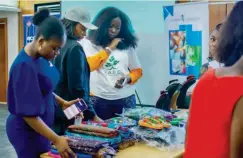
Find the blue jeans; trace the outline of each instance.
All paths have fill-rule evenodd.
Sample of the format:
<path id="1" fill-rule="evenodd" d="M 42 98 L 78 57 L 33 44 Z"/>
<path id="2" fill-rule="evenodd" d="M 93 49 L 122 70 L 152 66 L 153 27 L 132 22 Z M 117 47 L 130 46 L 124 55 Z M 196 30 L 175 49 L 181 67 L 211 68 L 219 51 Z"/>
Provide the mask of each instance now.
<path id="1" fill-rule="evenodd" d="M 101 98 L 100 98 L 96 96 L 91 96 L 90 99 L 90 103 L 91 107 L 92 105 L 96 113 L 100 118 L 104 120 L 112 118 L 118 116 L 115 114 L 121 114 L 124 107 L 125 108 L 135 108 L 136 106 L 136 99 L 135 95 L 134 95 L 129 96 L 129 97 L 116 100 L 108 100 Z"/>

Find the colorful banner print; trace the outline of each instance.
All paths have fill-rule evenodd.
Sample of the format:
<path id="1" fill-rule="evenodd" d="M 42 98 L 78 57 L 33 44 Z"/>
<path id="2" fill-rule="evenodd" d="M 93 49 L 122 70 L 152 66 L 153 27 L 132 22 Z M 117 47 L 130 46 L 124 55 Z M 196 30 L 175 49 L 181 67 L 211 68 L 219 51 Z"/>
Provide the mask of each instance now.
<path id="1" fill-rule="evenodd" d="M 169 63 L 170 75 L 174 75 L 185 76 L 193 75 L 197 77 L 199 76 L 201 66 L 207 58 L 209 53 L 208 45 L 209 41 L 208 27 L 209 23 L 208 15 L 209 13 L 208 4 L 201 3 L 203 4 L 184 5 L 180 5 L 168 6 L 163 7 L 164 15 L 166 11 L 166 14 L 164 18 L 165 22 L 165 30 L 168 34 L 168 45 Z M 198 8 L 200 8 L 200 12 L 198 12 Z"/>

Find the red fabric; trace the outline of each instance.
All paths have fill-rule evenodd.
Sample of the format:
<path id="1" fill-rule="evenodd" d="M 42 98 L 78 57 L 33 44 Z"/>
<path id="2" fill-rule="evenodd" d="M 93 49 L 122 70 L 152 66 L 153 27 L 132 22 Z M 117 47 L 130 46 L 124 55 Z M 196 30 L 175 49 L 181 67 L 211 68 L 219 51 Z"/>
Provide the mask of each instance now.
<path id="1" fill-rule="evenodd" d="M 193 92 L 192 97 L 190 110 L 188 124 L 184 158 L 229 158 L 230 148 L 230 134 L 232 115 L 234 108 L 234 106 L 243 94 L 243 77 L 216 77 L 214 71 L 215 70 L 209 70 L 199 81 L 196 86 Z"/>

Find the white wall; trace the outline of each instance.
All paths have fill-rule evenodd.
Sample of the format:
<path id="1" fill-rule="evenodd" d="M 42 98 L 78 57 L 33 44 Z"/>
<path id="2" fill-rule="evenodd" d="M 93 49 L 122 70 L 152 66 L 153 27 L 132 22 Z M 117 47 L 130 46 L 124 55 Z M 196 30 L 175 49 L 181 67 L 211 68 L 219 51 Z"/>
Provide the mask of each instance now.
<path id="1" fill-rule="evenodd" d="M 19 6 L 18 5 L 18 0 L 0 0 L 0 5 L 5 5 L 15 7 Z"/>
<path id="2" fill-rule="evenodd" d="M 15 58 L 18 54 L 18 13 L 16 12 L 12 12 L 0 11 L 0 18 L 7 18 L 8 22 L 7 26 L 8 26 L 8 58 L 8 69 L 10 69 L 11 65 L 13 62 Z"/>

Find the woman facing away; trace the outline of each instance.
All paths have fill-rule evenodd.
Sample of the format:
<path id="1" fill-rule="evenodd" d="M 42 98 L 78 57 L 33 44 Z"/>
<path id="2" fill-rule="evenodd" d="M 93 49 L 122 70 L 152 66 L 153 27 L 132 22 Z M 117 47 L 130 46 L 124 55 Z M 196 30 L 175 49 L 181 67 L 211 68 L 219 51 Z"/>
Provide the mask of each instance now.
<path id="1" fill-rule="evenodd" d="M 220 24 L 217 24 L 215 28 L 213 30 L 210 35 L 209 48 L 209 53 L 208 62 L 202 65 L 200 72 L 199 78 L 207 71 L 211 68 L 218 68 L 223 66 L 223 64 L 218 62 L 216 59 L 215 60 L 217 54 L 216 53 L 216 49 L 218 42 L 219 36 L 219 32 L 221 28 L 222 24 L 223 23 L 218 23 Z"/>
<path id="2" fill-rule="evenodd" d="M 81 45 L 82 45 L 88 60 L 92 72 L 91 74 L 90 87 L 92 95 L 90 99 L 90 102 L 93 106 L 98 116 L 102 119 L 108 119 L 116 116 L 115 113 L 121 113 L 123 108 L 134 108 L 136 105 L 136 99 L 134 94 L 135 90 L 134 84 L 141 78 L 142 74 L 142 69 L 139 60 L 135 51 L 135 49 L 137 46 L 137 39 L 132 29 L 131 23 L 128 17 L 125 13 L 114 7 L 107 7 L 98 13 L 98 14 L 92 23 L 99 28 L 96 30 L 91 30 L 86 38 L 81 41 Z M 95 55 L 103 49 L 107 49 L 110 50 L 110 54 L 106 56 L 100 61 L 93 62 L 88 58 Z M 112 49 L 109 47 L 114 39 L 118 45 Z"/>
<path id="3" fill-rule="evenodd" d="M 65 42 L 66 38 L 65 29 L 59 20 L 55 17 L 49 15 L 49 10 L 45 9 L 42 9 L 34 15 L 33 22 L 37 27 L 36 35 L 34 40 L 23 48 L 16 58 L 11 67 L 8 86 L 8 96 L 7 101 L 10 114 L 7 119 L 6 126 L 6 130 L 9 141 L 13 146 L 17 154 L 18 158 L 39 158 L 41 154 L 50 151 L 50 141 L 54 144 L 63 158 L 68 158 L 70 155 L 75 156 L 75 155 L 68 146 L 68 141 L 65 137 L 59 136 L 53 132 L 50 128 L 53 125 L 55 104 L 56 100 L 63 109 L 68 107 L 78 101 L 78 99 L 68 102 L 53 93 L 53 91 L 59 79 L 59 74 L 55 67 L 49 61 L 59 54 L 59 50 Z"/>
<path id="4" fill-rule="evenodd" d="M 193 93 L 187 126 L 187 131 L 184 158 L 243 158 L 243 117 L 242 113 L 243 109 L 243 37 L 243 23 L 242 19 L 243 9 L 243 1 L 239 1 L 235 5 L 233 9 L 221 29 L 218 45 L 216 50 L 217 54 L 217 59 L 220 63 L 224 63 L 225 67 L 209 71 L 200 79 L 195 88 Z"/>

